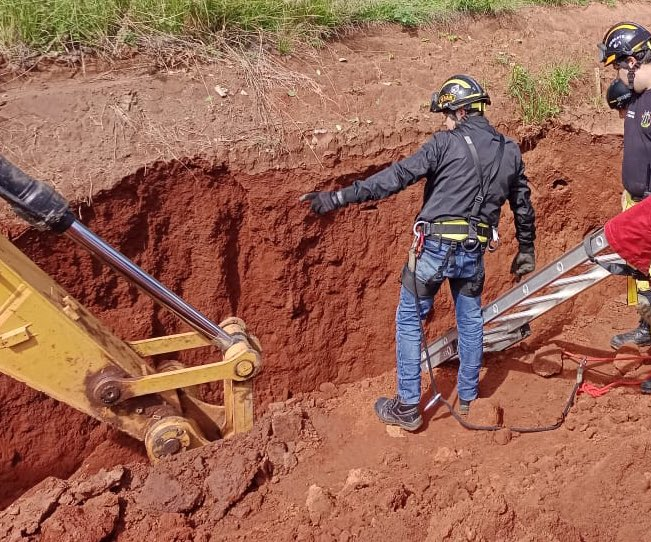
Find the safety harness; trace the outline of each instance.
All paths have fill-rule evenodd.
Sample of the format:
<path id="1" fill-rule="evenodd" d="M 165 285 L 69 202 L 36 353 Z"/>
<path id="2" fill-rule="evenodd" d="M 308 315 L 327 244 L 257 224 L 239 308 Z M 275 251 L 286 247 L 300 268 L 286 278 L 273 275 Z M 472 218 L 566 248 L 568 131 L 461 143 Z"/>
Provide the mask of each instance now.
<path id="1" fill-rule="evenodd" d="M 480 220 L 479 214 L 488 190 L 498 173 L 501 164 L 505 146 L 505 139 L 503 135 L 499 134 L 499 146 L 497 154 L 492 166 L 490 175 L 486 183 L 475 146 L 469 135 L 464 135 L 463 137 L 476 168 L 479 181 L 479 188 L 472 207 L 468 220 L 468 237 L 463 243 L 469 243 L 475 246 L 479 245 L 478 232 L 478 228 Z M 490 234 L 487 239 L 491 240 Z M 464 247 L 468 249 L 471 247 Z"/>
<path id="2" fill-rule="evenodd" d="M 469 135 L 462 135 L 469 156 L 474 164 L 476 169 L 478 180 L 478 190 L 475 196 L 471 210 L 469 214 L 463 223 L 453 223 L 456 221 L 442 222 L 432 222 L 418 221 L 414 226 L 414 236 L 433 237 L 439 237 L 455 235 L 466 235 L 465 239 L 459 241 L 466 251 L 476 250 L 481 245 L 488 246 L 488 250 L 493 252 L 497 247 L 497 235 L 493 236 L 494 230 L 490 225 L 481 224 L 480 212 L 488 191 L 499 171 L 505 147 L 505 137 L 499 133 L 499 147 L 488 178 L 488 182 L 486 182 L 475 145 Z M 480 241 L 480 237 L 486 239 L 485 244 Z M 422 238 L 420 244 L 422 248 Z"/>

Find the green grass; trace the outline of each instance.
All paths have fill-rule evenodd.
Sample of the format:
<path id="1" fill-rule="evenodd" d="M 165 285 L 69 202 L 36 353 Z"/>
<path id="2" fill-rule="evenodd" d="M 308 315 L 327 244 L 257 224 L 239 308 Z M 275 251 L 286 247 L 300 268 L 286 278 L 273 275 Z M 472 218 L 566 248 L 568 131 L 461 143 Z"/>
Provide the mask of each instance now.
<path id="1" fill-rule="evenodd" d="M 42 49 L 53 44 L 58 45 L 63 41 L 79 43 L 94 43 L 98 37 L 111 34 L 119 18 L 120 12 L 116 1 L 88 0 L 25 1 L 0 0 L 0 44 L 7 46 L 23 44 L 36 49 Z"/>
<path id="2" fill-rule="evenodd" d="M 552 66 L 535 76 L 522 66 L 516 63 L 512 68 L 508 88 L 509 93 L 517 100 L 524 124 L 540 124 L 557 115 L 561 112 L 564 100 L 570 95 L 572 82 L 578 81 L 582 73 L 581 67 L 573 63 L 560 63 Z"/>
<path id="3" fill-rule="evenodd" d="M 97 46 L 108 41 L 114 43 L 134 35 L 163 34 L 183 38 L 188 37 L 211 43 L 217 37 L 236 38 L 243 33 L 262 32 L 278 36 L 284 49 L 294 39 L 310 41 L 350 24 L 393 22 L 409 26 L 419 25 L 448 17 L 454 13 L 491 14 L 514 10 L 526 4 L 554 5 L 569 4 L 586 4 L 587 0 L 302 0 L 0 0 L 0 47 L 26 46 L 33 50 L 57 49 L 80 45 Z"/>

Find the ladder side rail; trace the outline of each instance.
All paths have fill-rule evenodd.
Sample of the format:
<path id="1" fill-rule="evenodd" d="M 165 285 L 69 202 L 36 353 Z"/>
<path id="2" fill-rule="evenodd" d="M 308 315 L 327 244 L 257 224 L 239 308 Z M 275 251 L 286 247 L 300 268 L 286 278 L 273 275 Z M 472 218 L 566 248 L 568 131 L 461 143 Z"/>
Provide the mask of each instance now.
<path id="1" fill-rule="evenodd" d="M 575 277 L 560 278 L 582 264 L 586 263 L 589 259 L 584 247 L 585 240 L 560 258 L 548 265 L 525 282 L 513 288 L 482 309 L 485 325 L 529 298 L 535 293 L 549 286 L 554 287 L 556 282 L 567 286 L 579 284 L 579 287 L 572 287 L 567 297 L 553 295 L 556 302 L 550 305 L 546 305 L 546 310 L 533 314 L 523 322 L 518 322 L 518 326 L 509 326 L 509 333 L 515 328 L 520 328 L 537 317 L 584 290 L 599 282 L 610 274 L 597 265 L 586 273 Z M 425 369 L 428 352 L 433 368 L 458 355 L 457 343 L 458 337 L 456 328 L 452 328 L 441 337 L 429 344 L 421 353 L 421 361 Z M 602 228 L 588 237 L 592 252 L 596 255 L 606 249 L 608 245 Z M 502 350 L 521 340 L 525 337 L 521 335 L 512 342 L 506 341 Z M 606 255 L 603 260 L 619 259 L 618 255 Z M 539 303 L 530 299 L 529 304 Z"/>

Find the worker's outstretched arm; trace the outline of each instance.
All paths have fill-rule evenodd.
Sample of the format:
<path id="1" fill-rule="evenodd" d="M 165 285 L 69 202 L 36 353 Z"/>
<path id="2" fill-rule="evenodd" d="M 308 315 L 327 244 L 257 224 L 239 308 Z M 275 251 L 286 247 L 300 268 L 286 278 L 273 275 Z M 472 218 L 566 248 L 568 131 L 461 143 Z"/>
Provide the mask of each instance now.
<path id="1" fill-rule="evenodd" d="M 438 154 L 436 136 L 434 136 L 412 155 L 402 160 L 397 162 L 364 180 L 355 181 L 349 186 L 336 191 L 326 192 L 312 192 L 301 196 L 300 201 L 310 202 L 312 211 L 318 214 L 324 214 L 352 203 L 359 203 L 370 200 L 377 200 L 385 198 L 400 191 L 417 181 L 424 176 L 432 169 L 436 167 Z"/>

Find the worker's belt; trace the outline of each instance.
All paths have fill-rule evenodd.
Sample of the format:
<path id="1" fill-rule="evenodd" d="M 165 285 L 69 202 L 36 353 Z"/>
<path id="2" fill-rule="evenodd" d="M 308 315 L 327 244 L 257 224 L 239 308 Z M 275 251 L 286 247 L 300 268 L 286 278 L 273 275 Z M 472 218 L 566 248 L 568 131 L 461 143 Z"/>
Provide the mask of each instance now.
<path id="1" fill-rule="evenodd" d="M 651 192 L 647 191 L 643 192 L 642 196 L 635 196 L 631 194 L 628 190 L 624 190 L 623 197 L 624 201 L 626 201 L 629 205 L 626 206 L 626 208 L 630 207 L 630 203 L 638 203 L 647 198 L 651 193 Z"/>
<path id="2" fill-rule="evenodd" d="M 423 233 L 426 237 L 436 236 L 445 237 L 454 235 L 455 236 L 468 236 L 468 225 L 463 223 L 459 224 L 431 223 L 422 223 L 421 225 Z M 492 234 L 492 230 L 489 226 L 478 224 L 477 227 L 477 234 L 481 242 L 487 242 L 488 239 L 491 239 Z"/>

